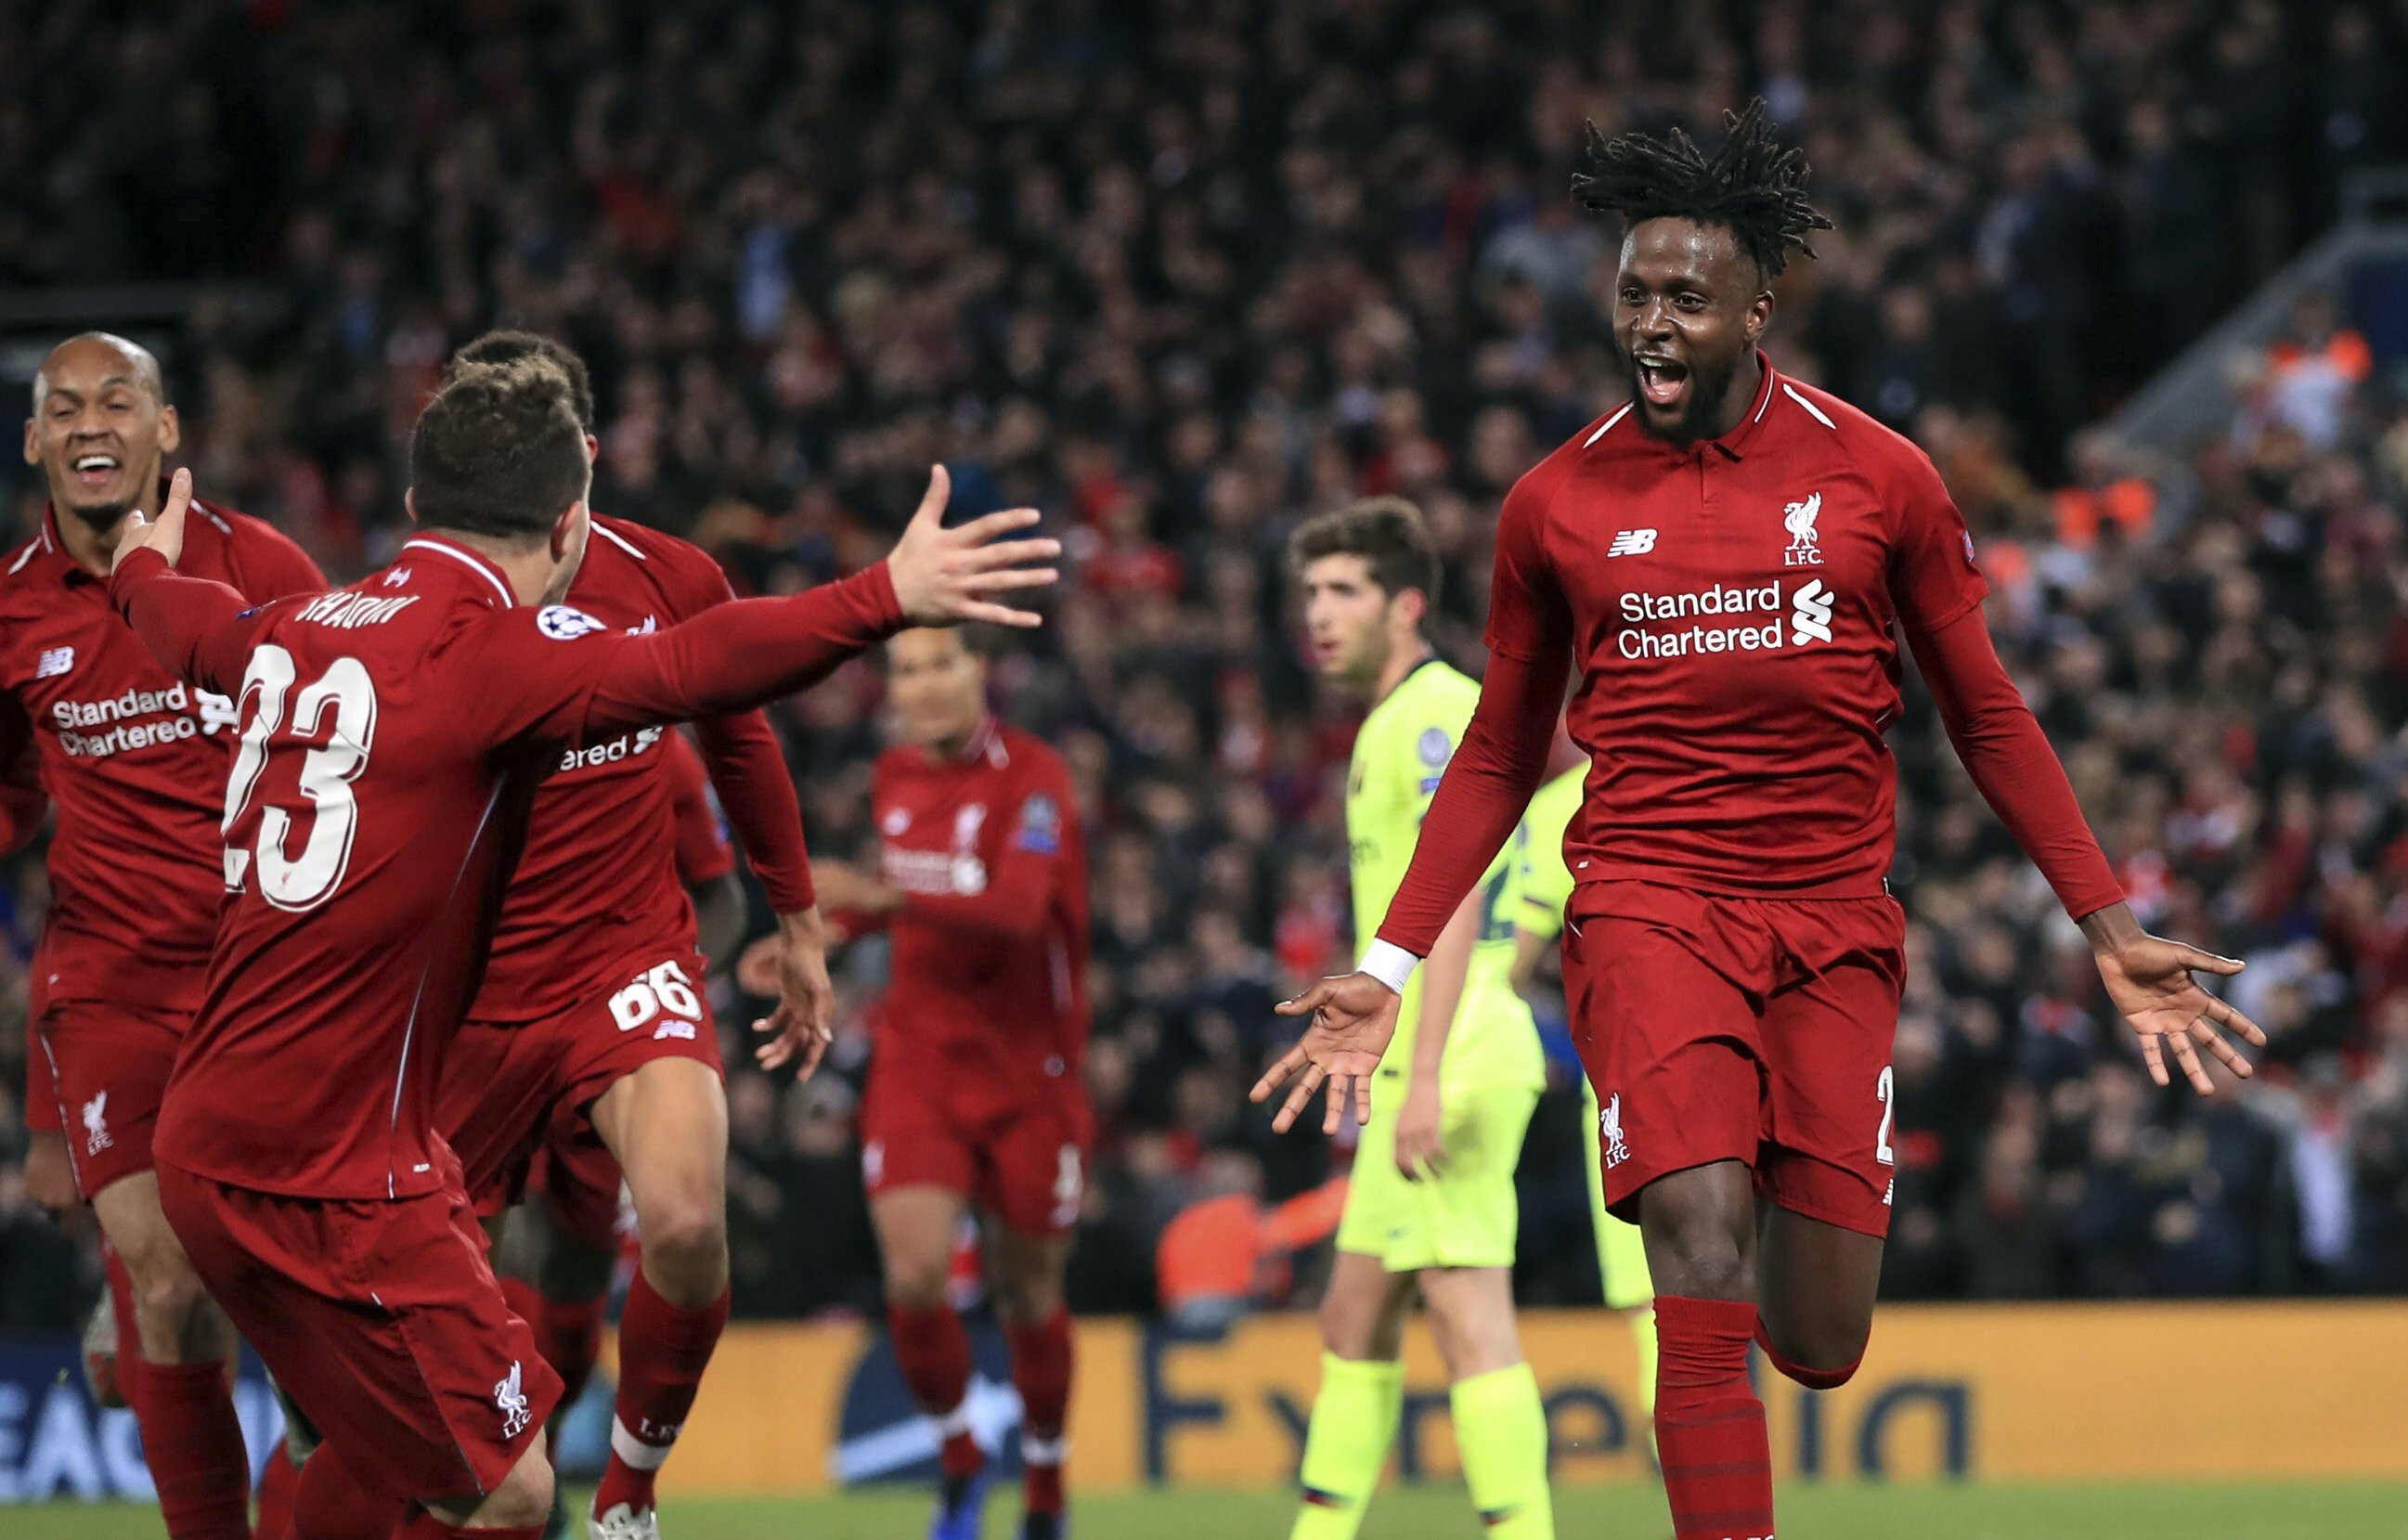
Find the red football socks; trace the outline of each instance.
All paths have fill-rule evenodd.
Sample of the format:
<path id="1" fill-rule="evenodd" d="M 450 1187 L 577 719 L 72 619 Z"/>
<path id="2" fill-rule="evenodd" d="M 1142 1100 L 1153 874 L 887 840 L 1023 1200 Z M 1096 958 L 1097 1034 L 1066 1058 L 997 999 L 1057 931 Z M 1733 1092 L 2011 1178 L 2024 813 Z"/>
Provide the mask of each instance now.
<path id="1" fill-rule="evenodd" d="M 465 1528 L 447 1525 L 421 1508 L 390 1533 L 390 1540 L 542 1540 L 546 1526 L 542 1524 L 524 1527 L 494 1528 L 490 1527 Z"/>
<path id="2" fill-rule="evenodd" d="M 222 1361 L 190 1364 L 144 1363 L 127 1389 L 136 1411 L 167 1534 L 174 1540 L 249 1540 L 251 1533 L 249 1461 Z"/>
<path id="3" fill-rule="evenodd" d="M 1749 1303 L 1664 1295 L 1656 1300 L 1660 1351 L 1656 1426 L 1660 1463 L 1678 1540 L 1755 1540 L 1773 1534 L 1773 1499 L 1765 1410 L 1747 1377 L 1748 1350 L 1756 1324 L 1756 1307 Z"/>
<path id="4" fill-rule="evenodd" d="M 972 1368 L 970 1342 L 957 1314 L 948 1304 L 918 1309 L 889 1305 L 888 1317 L 891 1338 L 898 1367 L 917 1405 L 938 1421 L 944 1440 L 939 1459 L 942 1475 L 955 1479 L 970 1477 L 983 1465 L 983 1457 L 970 1432 L 968 1414 L 968 1394 Z"/>
<path id="5" fill-rule="evenodd" d="M 1856 1358 L 1840 1369 L 1821 1370 L 1794 1363 L 1783 1356 L 1770 1342 L 1767 1329 L 1759 1316 L 1753 1338 L 1772 1366 L 1784 1376 L 1804 1387 L 1816 1389 L 1830 1389 L 1844 1385 L 1855 1375 L 1861 1364 L 1865 1348 L 1860 1346 Z"/>
<path id="6" fill-rule="evenodd" d="M 593 1512 L 602 1515 L 623 1503 L 638 1512 L 652 1507 L 654 1481 L 692 1406 L 702 1376 L 725 1325 L 729 1303 L 726 1291 L 700 1309 L 682 1309 L 661 1298 L 639 1268 L 621 1318 L 620 1373 L 609 1461 L 596 1492 Z"/>
<path id="7" fill-rule="evenodd" d="M 1012 1377 L 1023 1401 L 1023 1450 L 1025 1511 L 1034 1514 L 1060 1514 L 1064 1507 L 1063 1462 L 1068 1449 L 1065 1430 L 1072 1377 L 1073 1349 L 1070 1319 L 1066 1310 L 1059 1309 L 1036 1327 L 1012 1329 L 1007 1332 Z"/>
<path id="8" fill-rule="evenodd" d="M 291 1527 L 294 1494 L 300 1480 L 300 1470 L 291 1461 L 287 1443 L 280 1438 L 269 1454 L 262 1470 L 256 1493 L 256 1517 L 253 1529 L 253 1540 L 285 1540 Z"/>
<path id="9" fill-rule="evenodd" d="M 302 1465 L 291 1502 L 291 1526 L 285 1533 L 296 1540 L 387 1540 L 407 1519 L 410 1505 L 385 1493 L 371 1491 L 360 1485 L 331 1445 L 321 1445 Z"/>

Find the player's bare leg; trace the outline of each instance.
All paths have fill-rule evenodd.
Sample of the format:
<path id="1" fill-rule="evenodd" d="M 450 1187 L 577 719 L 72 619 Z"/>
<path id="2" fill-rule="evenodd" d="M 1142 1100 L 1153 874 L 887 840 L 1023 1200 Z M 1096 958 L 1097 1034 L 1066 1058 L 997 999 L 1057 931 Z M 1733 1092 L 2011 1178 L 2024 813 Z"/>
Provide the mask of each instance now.
<path id="1" fill-rule="evenodd" d="M 713 1068 L 695 1059 L 664 1058 L 646 1064 L 612 1085 L 590 1108 L 590 1120 L 622 1166 L 637 1214 L 641 1247 L 640 1264 L 622 1317 L 619 1385 L 609 1461 L 596 1493 L 589 1533 L 598 1540 L 628 1540 L 655 1534 L 653 1480 L 679 1434 L 727 1317 L 729 1276 L 725 1218 L 726 1112 L 723 1081 Z"/>
<path id="2" fill-rule="evenodd" d="M 983 1496 L 985 1460 L 972 1434 L 968 1400 L 972 1370 L 969 1338 L 948 1296 L 953 1253 L 967 1206 L 961 1195 L 946 1187 L 924 1183 L 884 1189 L 871 1199 L 870 1208 L 883 1269 L 891 1340 L 899 1369 L 917 1405 L 937 1422 L 941 1439 L 939 1498 L 930 1533 L 934 1540 L 974 1540 Z"/>
<path id="3" fill-rule="evenodd" d="M 1405 1316 L 1414 1293 L 1413 1275 L 1389 1273 L 1380 1257 L 1340 1249 L 1322 1300 L 1318 1317 L 1324 1350 L 1322 1381 L 1314 1401 L 1300 1472 L 1303 1500 L 1291 1540 L 1345 1540 L 1356 1533 L 1397 1430 L 1402 1396 L 1402 1366 L 1399 1360 Z"/>
<path id="4" fill-rule="evenodd" d="M 1063 1533 L 1066 1513 L 1064 1466 L 1068 1449 L 1067 1422 L 1074 1363 L 1071 1324 L 1063 1293 L 1071 1237 L 1019 1231 L 989 1215 L 982 1228 L 996 1316 L 1008 1344 L 1012 1376 L 1023 1402 L 1024 1518 L 1021 1540 L 1055 1540 Z"/>
<path id="5" fill-rule="evenodd" d="M 93 1205 L 102 1229 L 128 1274 L 137 1342 L 119 1349 L 137 1348 L 140 1364 L 125 1388 L 140 1426 L 168 1534 L 175 1540 L 247 1540 L 250 1531 L 250 1468 L 225 1374 L 225 1360 L 236 1348 L 234 1330 L 203 1284 L 161 1208 L 156 1174 L 147 1171 L 122 1177 L 95 1195 Z"/>
<path id="6" fill-rule="evenodd" d="M 431 1502 L 394 1533 L 394 1540 L 448 1540 L 454 1536 L 474 1536 L 480 1540 L 538 1540 L 552 1502 L 555 1477 L 548 1457 L 547 1434 L 538 1428 L 527 1451 L 499 1485 L 481 1497 Z"/>
<path id="7" fill-rule="evenodd" d="M 1545 1460 L 1547 1438 L 1542 1401 L 1520 1345 L 1510 1267 L 1428 1267 L 1416 1275 L 1436 1347 L 1449 1377 L 1451 1407 L 1469 1486 L 1489 1533 L 1502 1540 L 1553 1540 L 1554 1529 Z"/>
<path id="8" fill-rule="evenodd" d="M 1763 1217 L 1760 1242 L 1757 1342 L 1783 1374 L 1813 1389 L 1829 1389 L 1844 1383 L 1856 1372 L 1869 1341 L 1885 1245 L 1883 1240 L 1774 1206 Z"/>
<path id="9" fill-rule="evenodd" d="M 1650 1184 L 1638 1194 L 1641 1233 L 1656 1287 L 1659 1351 L 1656 1424 L 1660 1463 L 1679 1540 L 1720 1540 L 1730 1533 L 1770 1534 L 1773 1527 L 1769 1443 L 1763 1406 L 1747 1376 L 1748 1352 L 1757 1326 L 1757 1232 L 1753 1174 L 1742 1162 L 1727 1159 L 1671 1173 Z"/>

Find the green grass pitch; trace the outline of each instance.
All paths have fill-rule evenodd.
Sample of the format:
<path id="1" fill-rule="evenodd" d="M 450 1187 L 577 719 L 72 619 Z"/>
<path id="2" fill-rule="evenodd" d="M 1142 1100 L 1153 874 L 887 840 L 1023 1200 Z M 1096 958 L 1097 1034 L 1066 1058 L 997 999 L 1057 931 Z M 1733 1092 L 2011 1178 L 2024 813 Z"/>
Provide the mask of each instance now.
<path id="1" fill-rule="evenodd" d="M 2317 1486 L 1800 1488 L 1784 1494 L 1780 1540 L 2379 1540 L 2408 1534 L 2408 1484 Z M 666 1503 L 662 1513 L 664 1540 L 917 1540 L 925 1533 L 926 1500 L 913 1493 L 810 1499 L 713 1499 Z M 1288 1497 L 1182 1490 L 1082 1498 L 1073 1511 L 1076 1540 L 1282 1540 L 1294 1510 Z M 1658 1493 L 1644 1488 L 1591 1488 L 1560 1490 L 1556 1524 L 1561 1540 L 1667 1540 L 1670 1530 Z M 1460 1489 L 1383 1491 L 1367 1517 L 1362 1540 L 1476 1540 L 1481 1530 Z M 152 1540 L 163 1533 L 156 1513 L 130 1506 L 0 1508 L 0 1534 L 19 1540 Z M 1010 1540 L 1016 1511 L 1008 1495 L 990 1507 L 987 1540 Z"/>

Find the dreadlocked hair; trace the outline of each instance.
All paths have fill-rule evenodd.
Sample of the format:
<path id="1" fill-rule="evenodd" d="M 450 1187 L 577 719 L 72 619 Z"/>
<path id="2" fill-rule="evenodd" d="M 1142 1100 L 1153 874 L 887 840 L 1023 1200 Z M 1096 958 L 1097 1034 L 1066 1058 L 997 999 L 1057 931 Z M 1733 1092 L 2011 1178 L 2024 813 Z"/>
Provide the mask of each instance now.
<path id="1" fill-rule="evenodd" d="M 1586 170 L 1573 177 L 1574 202 L 1594 213 L 1619 213 L 1628 225 L 1666 216 L 1727 226 L 1769 279 L 1784 271 L 1792 249 L 1813 258 L 1808 233 L 1835 226 L 1807 202 L 1804 186 L 1809 171 L 1801 148 L 1773 139 L 1764 99 L 1756 98 L 1741 113 L 1725 112 L 1726 140 L 1710 159 L 1680 127 L 1659 140 L 1632 130 L 1608 139 L 1592 120 L 1586 127 Z"/>

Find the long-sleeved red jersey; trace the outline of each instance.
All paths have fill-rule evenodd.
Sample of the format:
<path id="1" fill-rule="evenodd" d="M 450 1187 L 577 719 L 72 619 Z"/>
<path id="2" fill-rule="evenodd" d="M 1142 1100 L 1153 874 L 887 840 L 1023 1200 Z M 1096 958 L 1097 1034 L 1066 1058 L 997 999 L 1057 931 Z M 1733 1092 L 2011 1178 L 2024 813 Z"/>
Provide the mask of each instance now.
<path id="1" fill-rule="evenodd" d="M 563 747 L 684 717 L 737 712 L 807 684 L 902 624 L 884 566 L 793 598 L 719 604 L 683 626 L 631 636 L 567 605 L 523 606 L 495 565 L 461 542 L 423 534 L 388 568 L 342 591 L 256 607 L 220 584 L 177 576 L 154 552 L 136 552 L 117 570 L 111 596 L 163 667 L 236 698 L 242 741 L 227 789 L 222 874 L 226 896 L 205 1000 L 170 1083 L 154 1145 L 162 1161 L 234 1187 L 314 1199 L 369 1200 L 425 1194 L 442 1187 L 449 1160 L 430 1118 L 442 1057 L 478 986 L 499 903 L 523 843 L 538 781 Z"/>
<path id="2" fill-rule="evenodd" d="M 671 780 L 664 764 L 668 727 L 648 726 L 605 740 L 566 745 L 538 794 L 526 844 L 503 903 L 474 1015 L 479 1021 L 521 1023 L 571 1008 L 591 991 L 595 978 L 695 932 L 691 904 L 677 873 Z M 696 736 L 722 801 L 775 909 L 807 909 L 812 901 L 798 801 L 774 731 L 759 710 L 698 722 Z M 586 555 L 567 602 L 614 630 L 645 635 L 734 599 L 718 564 L 691 543 L 626 521 L 595 516 Z"/>
<path id="3" fill-rule="evenodd" d="M 1422 957 L 1512 828 L 1542 776 L 1568 669 L 1580 672 L 1567 722 L 1592 766 L 1564 850 L 1576 882 L 1636 880 L 1755 899 L 1880 895 L 1895 851 L 1896 768 L 1882 736 L 1900 709 L 1898 632 L 1913 645 L 1968 771 L 2077 917 L 2123 897 L 2050 747 L 1993 651 L 1978 609 L 1986 591 L 1965 525 L 1928 459 L 1907 439 L 1826 393 L 1781 376 L 1767 361 L 1747 415 L 1724 438 L 1679 448 L 1643 433 L 1624 407 L 1566 443 L 1515 484 L 1500 515 L 1486 640 L 1491 656 L 1477 711 L 1427 813 L 1415 856 L 1379 938 Z"/>
<path id="4" fill-rule="evenodd" d="M 88 572 L 65 552 L 51 511 L 37 535 L 0 564 L 0 835 L 12 849 L 36 833 L 46 801 L 57 809 L 57 827 L 47 855 L 52 901 L 34 976 L 42 999 L 128 1000 L 173 1012 L 190 1011 L 200 1000 L 222 895 L 217 828 L 234 740 L 232 704 L 163 670 L 110 608 L 107 580 Z M 324 588 L 322 576 L 295 544 L 264 522 L 196 500 L 187 518 L 183 569 L 257 601 Z"/>
<path id="5" fill-rule="evenodd" d="M 1080 1084 L 1089 1022 L 1086 978 L 1089 941 L 1086 855 L 1068 764 L 1042 741 L 988 720 L 960 756 L 941 759 L 910 745 L 889 749 L 873 767 L 872 807 L 882 842 L 881 875 L 904 895 L 903 907 L 884 920 L 892 938 L 891 978 L 875 1029 L 874 1073 L 937 1087 L 956 1106 L 1009 1105 Z"/>

